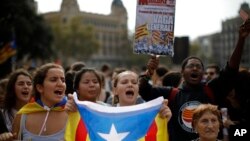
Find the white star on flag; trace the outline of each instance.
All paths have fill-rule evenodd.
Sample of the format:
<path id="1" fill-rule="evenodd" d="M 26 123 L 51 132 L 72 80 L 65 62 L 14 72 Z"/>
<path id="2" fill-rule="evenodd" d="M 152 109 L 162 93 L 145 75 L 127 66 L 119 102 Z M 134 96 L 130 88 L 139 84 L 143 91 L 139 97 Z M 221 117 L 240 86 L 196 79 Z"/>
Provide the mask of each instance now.
<path id="1" fill-rule="evenodd" d="M 114 124 L 112 124 L 111 129 L 109 134 L 99 133 L 98 133 L 101 137 L 107 141 L 122 141 L 122 139 L 124 139 L 129 133 L 130 132 L 118 133 L 117 132 L 115 127 Z"/>

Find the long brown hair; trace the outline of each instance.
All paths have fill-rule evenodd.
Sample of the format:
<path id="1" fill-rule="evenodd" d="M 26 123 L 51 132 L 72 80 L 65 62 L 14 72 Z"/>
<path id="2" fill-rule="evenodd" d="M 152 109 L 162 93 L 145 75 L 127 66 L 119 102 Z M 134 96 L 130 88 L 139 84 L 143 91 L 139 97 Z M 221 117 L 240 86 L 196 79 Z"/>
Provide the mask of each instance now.
<path id="1" fill-rule="evenodd" d="M 14 118 L 14 116 L 12 112 L 11 113 L 12 107 L 13 109 L 16 105 L 16 100 L 17 96 L 16 98 L 15 88 L 15 84 L 17 80 L 18 76 L 23 75 L 29 77 L 32 81 L 32 77 L 30 73 L 24 69 L 18 69 L 12 73 L 11 74 L 9 77 L 9 79 L 6 87 L 6 91 L 4 99 L 3 106 L 4 111 L 8 111 L 7 112 L 9 116 L 9 117 Z"/>
<path id="2" fill-rule="evenodd" d="M 40 95 L 41 96 L 37 89 L 36 90 L 36 85 L 41 84 L 39 85 L 43 85 L 43 83 L 47 74 L 50 69 L 54 68 L 58 68 L 64 70 L 63 67 L 57 64 L 52 63 L 48 63 L 43 65 L 37 69 L 34 75 L 33 84 L 33 94 L 35 98 L 35 100 L 40 99 Z"/>

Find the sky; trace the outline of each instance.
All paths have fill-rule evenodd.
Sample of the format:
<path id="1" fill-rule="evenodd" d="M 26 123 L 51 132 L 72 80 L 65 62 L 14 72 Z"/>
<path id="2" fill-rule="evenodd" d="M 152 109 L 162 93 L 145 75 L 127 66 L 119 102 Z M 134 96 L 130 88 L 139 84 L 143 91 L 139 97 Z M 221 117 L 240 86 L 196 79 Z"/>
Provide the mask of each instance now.
<path id="1" fill-rule="evenodd" d="M 242 3 L 247 2 L 250 6 L 250 0 L 176 0 L 175 22 L 174 33 L 176 37 L 188 36 L 192 40 L 200 36 L 215 33 L 221 31 L 221 26 L 222 22 L 228 19 L 233 18 L 239 15 L 238 12 Z M 111 12 L 111 4 L 113 0 L 77 0 L 81 11 L 89 12 L 107 15 Z M 122 0 L 123 3 L 128 13 L 128 25 L 129 31 L 133 33 L 135 28 L 136 8 L 136 4 L 137 0 Z M 55 11 L 59 11 L 61 4 L 62 0 L 35 0 L 38 4 L 38 12 L 43 13 Z"/>

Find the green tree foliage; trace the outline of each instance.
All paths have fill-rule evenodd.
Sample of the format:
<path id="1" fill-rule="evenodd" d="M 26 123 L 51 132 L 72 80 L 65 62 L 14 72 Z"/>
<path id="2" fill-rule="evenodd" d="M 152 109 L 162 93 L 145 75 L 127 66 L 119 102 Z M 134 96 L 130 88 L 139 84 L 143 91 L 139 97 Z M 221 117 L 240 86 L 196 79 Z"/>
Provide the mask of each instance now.
<path id="1" fill-rule="evenodd" d="M 62 56 L 65 58 L 72 58 L 75 60 L 88 60 L 90 56 L 97 52 L 99 48 L 99 45 L 97 39 L 95 38 L 94 29 L 92 26 L 84 25 L 81 22 L 81 17 L 73 17 L 70 21 L 66 22 L 62 22 L 60 15 L 52 18 L 48 18 L 47 20 L 51 26 L 54 34 L 54 40 L 55 38 L 53 45 L 54 49 L 58 52 L 58 57 Z"/>
<path id="2" fill-rule="evenodd" d="M 198 52 L 199 53 L 201 49 L 199 48 L 201 48 L 197 42 L 193 42 L 191 45 L 191 46 L 189 51 L 191 56 L 198 56 Z"/>
<path id="3" fill-rule="evenodd" d="M 0 42 L 4 43 L 5 42 L 10 42 L 14 37 L 16 42 L 17 48 L 17 60 L 21 59 L 25 56 L 29 56 L 31 60 L 33 58 L 48 59 L 52 54 L 51 46 L 52 38 L 52 34 L 49 28 L 45 23 L 41 16 L 37 15 L 36 11 L 32 7 L 32 0 L 1 0 L 0 3 Z"/>
<path id="4" fill-rule="evenodd" d="M 4 77 L 10 73 L 11 73 L 13 66 L 14 66 L 12 61 L 15 60 L 19 66 L 21 62 L 24 57 L 30 59 L 39 59 L 45 61 L 49 59 L 52 54 L 51 45 L 52 39 L 52 34 L 49 28 L 45 23 L 42 17 L 37 14 L 34 5 L 33 0 L 1 0 L 0 3 L 0 49 L 4 48 L 4 45 L 11 42 L 11 41 L 15 41 L 16 45 L 16 50 L 17 52 L 15 56 L 13 60 L 11 58 L 8 59 L 4 62 L 0 64 L 0 78 Z"/>

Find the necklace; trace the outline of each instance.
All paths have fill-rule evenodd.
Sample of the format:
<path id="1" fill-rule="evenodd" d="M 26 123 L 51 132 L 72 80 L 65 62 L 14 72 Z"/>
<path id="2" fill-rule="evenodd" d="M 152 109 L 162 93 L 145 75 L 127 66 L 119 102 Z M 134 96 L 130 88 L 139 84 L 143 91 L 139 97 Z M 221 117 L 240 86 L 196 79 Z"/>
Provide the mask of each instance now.
<path id="1" fill-rule="evenodd" d="M 46 132 L 46 128 L 47 130 L 46 125 L 46 124 L 49 114 L 51 108 L 50 108 L 47 106 L 42 107 L 47 111 L 45 118 L 39 133 L 39 137 L 42 133 L 42 132 Z"/>

